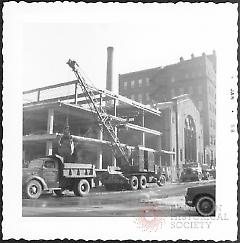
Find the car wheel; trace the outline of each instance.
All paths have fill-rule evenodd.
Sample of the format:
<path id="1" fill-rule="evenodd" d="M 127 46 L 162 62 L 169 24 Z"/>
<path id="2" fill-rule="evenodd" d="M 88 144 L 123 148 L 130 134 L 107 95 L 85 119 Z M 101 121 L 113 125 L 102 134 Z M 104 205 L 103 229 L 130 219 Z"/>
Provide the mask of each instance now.
<path id="1" fill-rule="evenodd" d="M 139 179 L 139 182 L 138 189 L 145 189 L 147 185 L 147 180 L 145 176 L 143 175 L 141 175 Z"/>
<path id="2" fill-rule="evenodd" d="M 157 180 L 157 185 L 160 186 L 164 186 L 166 182 L 166 177 L 164 175 L 160 175 L 158 182 Z"/>
<path id="3" fill-rule="evenodd" d="M 202 216 L 213 216 L 215 213 L 215 203 L 214 199 L 208 196 L 203 196 L 199 198 L 196 203 L 195 207 L 198 214 Z"/>
<path id="4" fill-rule="evenodd" d="M 37 199 L 41 196 L 42 192 L 42 187 L 40 183 L 36 180 L 32 180 L 27 183 L 25 193 L 24 193 L 27 198 L 30 199 Z"/>
<path id="5" fill-rule="evenodd" d="M 82 179 L 75 184 L 74 193 L 76 196 L 80 196 L 82 197 L 86 196 L 89 192 L 90 191 L 90 187 L 89 183 L 86 179 Z"/>
<path id="6" fill-rule="evenodd" d="M 130 190 L 137 190 L 138 188 L 138 183 L 139 185 L 138 180 L 139 179 L 135 176 L 131 176 L 130 179 L 129 184 Z"/>

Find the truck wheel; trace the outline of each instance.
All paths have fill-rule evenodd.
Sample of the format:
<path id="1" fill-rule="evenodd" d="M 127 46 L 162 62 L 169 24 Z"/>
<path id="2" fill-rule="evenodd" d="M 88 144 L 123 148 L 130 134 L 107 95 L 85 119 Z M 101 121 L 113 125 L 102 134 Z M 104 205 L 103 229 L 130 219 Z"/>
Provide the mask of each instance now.
<path id="1" fill-rule="evenodd" d="M 210 198 L 212 197 L 207 196 L 203 196 L 199 198 L 196 203 L 195 206 L 197 213 L 202 216 L 213 216 L 215 213 L 215 203 L 214 199 Z"/>
<path id="2" fill-rule="evenodd" d="M 36 180 L 32 180 L 27 183 L 26 188 L 24 195 L 29 199 L 38 199 L 42 193 L 42 187 L 40 183 Z"/>
<path id="3" fill-rule="evenodd" d="M 90 187 L 89 182 L 85 179 L 84 179 L 80 180 L 80 181 L 76 183 L 74 190 L 74 194 L 77 196 L 81 196 L 82 197 L 86 196 L 89 192 L 90 191 Z"/>
<path id="4" fill-rule="evenodd" d="M 59 196 L 57 197 L 63 196 L 63 190 L 54 190 L 54 193 L 57 195 L 55 196 Z"/>
<path id="5" fill-rule="evenodd" d="M 138 183 L 139 185 L 138 180 L 139 179 L 135 176 L 131 176 L 130 179 L 129 184 L 130 190 L 137 190 L 138 188 Z"/>
<path id="6" fill-rule="evenodd" d="M 160 186 L 164 186 L 166 182 L 166 177 L 164 175 L 160 175 L 159 180 L 158 178 L 157 185 Z"/>
<path id="7" fill-rule="evenodd" d="M 145 176 L 143 175 L 141 175 L 139 179 L 139 182 L 138 189 L 145 189 L 147 185 L 147 180 Z"/>

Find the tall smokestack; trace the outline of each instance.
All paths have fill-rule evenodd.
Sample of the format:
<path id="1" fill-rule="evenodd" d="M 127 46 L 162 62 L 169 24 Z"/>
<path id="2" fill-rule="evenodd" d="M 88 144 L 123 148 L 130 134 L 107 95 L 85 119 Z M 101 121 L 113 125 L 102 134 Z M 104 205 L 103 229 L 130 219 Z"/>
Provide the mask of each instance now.
<path id="1" fill-rule="evenodd" d="M 113 91 L 113 47 L 108 47 L 107 50 L 107 66 L 106 83 L 106 89 L 110 91 Z"/>

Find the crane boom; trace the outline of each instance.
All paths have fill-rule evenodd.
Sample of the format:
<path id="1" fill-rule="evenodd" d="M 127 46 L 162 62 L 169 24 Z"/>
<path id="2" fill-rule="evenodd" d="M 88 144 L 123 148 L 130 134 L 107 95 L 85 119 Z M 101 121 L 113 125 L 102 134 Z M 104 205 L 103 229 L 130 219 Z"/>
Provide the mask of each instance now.
<path id="1" fill-rule="evenodd" d="M 102 106 L 97 106 L 97 99 L 92 89 L 93 87 L 90 88 L 83 76 L 82 76 L 78 70 L 79 65 L 73 60 L 69 59 L 67 63 L 74 73 L 82 90 L 86 95 L 90 101 L 92 105 L 94 110 L 97 114 L 99 122 L 99 126 L 104 128 L 110 136 L 112 140 L 111 146 L 114 155 L 117 159 L 117 156 L 119 151 L 121 155 L 124 160 L 129 164 L 129 160 L 127 155 L 125 151 L 121 145 L 120 141 L 116 134 L 113 126 L 111 123 L 111 119 Z M 94 87 L 94 89 L 96 89 L 97 90 L 98 89 Z"/>

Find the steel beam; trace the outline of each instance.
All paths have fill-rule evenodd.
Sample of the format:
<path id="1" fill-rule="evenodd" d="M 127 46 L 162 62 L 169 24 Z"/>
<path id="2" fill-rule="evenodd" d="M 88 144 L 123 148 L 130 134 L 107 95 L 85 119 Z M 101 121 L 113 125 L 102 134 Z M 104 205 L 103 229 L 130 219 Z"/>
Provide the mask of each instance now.
<path id="1" fill-rule="evenodd" d="M 144 127 L 139 126 L 134 124 L 128 123 L 127 122 L 124 126 L 128 127 L 127 128 L 143 132 L 154 135 L 158 136 L 162 135 L 162 132 L 161 132 L 154 130 Z"/>
<path id="2" fill-rule="evenodd" d="M 116 99 L 119 101 L 137 108 L 153 114 L 159 116 L 160 116 L 161 112 L 157 110 L 150 108 L 143 104 L 132 100 L 120 95 L 114 94 L 113 92 L 106 90 L 101 90 L 96 88 L 89 85 L 88 84 L 88 88 L 92 90 L 94 93 L 99 94 L 105 95 L 107 97 L 111 99 Z M 77 79 L 73 81 L 67 82 L 49 86 L 44 87 L 36 89 L 25 91 L 24 90 L 23 95 L 26 94 L 28 94 L 36 92 L 41 92 L 41 91 L 59 87 L 64 86 L 70 85 L 78 83 Z M 50 99 L 43 100 L 46 102 L 47 101 L 67 100 L 74 99 L 75 97 L 74 93 L 73 95 L 65 96 L 61 96 Z M 83 93 L 79 94 L 78 94 L 77 98 L 83 97 L 86 95 Z M 28 102 L 31 103 L 38 103 L 37 101 L 35 102 Z"/>

